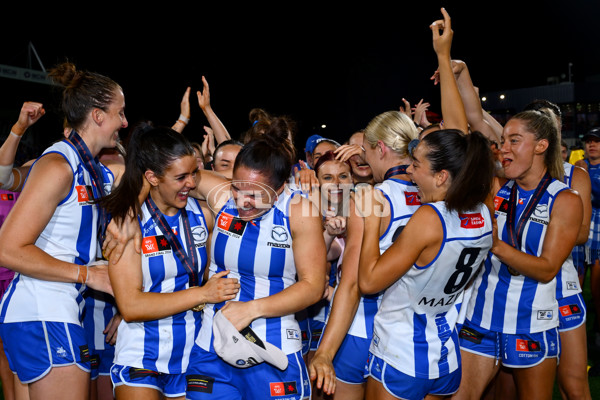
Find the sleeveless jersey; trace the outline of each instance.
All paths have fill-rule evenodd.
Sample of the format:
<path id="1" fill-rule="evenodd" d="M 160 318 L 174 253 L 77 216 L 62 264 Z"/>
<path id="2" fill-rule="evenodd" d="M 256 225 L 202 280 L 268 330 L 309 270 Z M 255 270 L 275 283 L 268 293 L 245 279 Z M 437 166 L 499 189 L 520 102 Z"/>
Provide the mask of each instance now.
<path id="1" fill-rule="evenodd" d="M 47 148 L 42 154 L 57 153 L 63 156 L 72 168 L 73 174 L 72 186 L 67 196 L 60 202 L 50 220 L 34 244 L 55 258 L 64 261 L 81 265 L 86 265 L 96 260 L 96 255 L 98 244 L 97 228 L 98 224 L 98 206 L 91 201 L 99 196 L 90 175 L 73 145 L 64 139 Z M 17 272 L 0 305 L 0 322 L 46 321 L 65 322 L 79 325 L 84 305 L 82 294 L 85 288 L 83 284 L 39 280 Z M 109 170 L 101 164 L 106 189 L 111 188 L 114 177 Z"/>
<path id="2" fill-rule="evenodd" d="M 390 222 L 386 231 L 379 239 L 380 253 L 382 254 L 390 246 L 400 233 L 403 227 L 407 224 L 410 217 L 421 204 L 418 195 L 418 188 L 412 182 L 393 178 L 382 181 L 374 187 L 380 190 L 388 201 L 390 206 Z M 363 338 L 372 338 L 373 332 L 373 320 L 381 302 L 381 298 L 382 293 L 361 296 L 359 305 L 353 321 L 349 329 L 348 334 Z"/>
<path id="3" fill-rule="evenodd" d="M 557 286 L 556 296 L 557 300 L 577 294 L 582 291 L 580 286 L 578 272 L 574 265 L 572 254 L 569 254 L 569 256 L 561 268 L 556 277 L 556 288 Z M 572 188 L 572 178 L 575 167 L 571 163 L 564 162 L 564 182 L 568 187 Z"/>
<path id="4" fill-rule="evenodd" d="M 465 214 L 447 210 L 445 202 L 427 203 L 437 212 L 443 227 L 443 242 L 437 255 L 428 265 L 420 266 L 415 264 L 398 280 L 386 290 L 374 322 L 374 334 L 370 349 L 373 354 L 381 358 L 398 370 L 413 377 L 428 379 L 435 379 L 455 371 L 460 365 L 460 355 L 456 325 L 465 286 L 476 276 L 492 245 L 492 220 L 488 208 L 483 204 Z"/>
<path id="5" fill-rule="evenodd" d="M 239 218 L 234 200 L 230 198 L 217 215 L 211 243 L 211 260 L 209 276 L 224 270 L 230 270 L 228 277 L 237 278 L 241 286 L 234 301 L 249 301 L 266 297 L 280 292 L 296 282 L 296 273 L 289 220 L 290 200 L 300 192 L 290 191 L 286 188 L 267 212 L 254 220 L 247 222 Z M 294 314 L 279 317 L 255 319 L 249 326 L 261 339 L 281 348 L 287 355 L 300 351 L 302 347 L 300 328 Z M 212 320 L 214 313 L 225 304 L 206 304 L 203 314 L 202 326 L 196 342 L 203 350 L 215 352 L 212 343 Z M 311 251 L 309 248 L 302 251 Z"/>
<path id="6" fill-rule="evenodd" d="M 558 306 L 556 298 L 556 279 L 544 284 L 520 274 L 513 275 L 505 264 L 501 263 L 491 252 L 486 260 L 484 272 L 479 275 L 474 284 L 474 289 L 468 307 L 466 318 L 473 323 L 489 330 L 511 334 L 517 334 L 541 332 L 558 326 Z M 568 187 L 565 184 L 553 179 L 548 188 L 542 195 L 535 209 L 526 222 L 520 251 L 536 256 L 540 256 L 555 197 Z M 510 179 L 498 192 L 494 200 L 499 238 L 508 243 L 506 223 L 511 189 L 516 183 Z"/>
<path id="7" fill-rule="evenodd" d="M 176 374 L 185 373 L 189 362 L 189 356 L 197 333 L 200 327 L 201 313 L 188 310 L 163 319 L 140 322 L 131 322 L 121 321 L 119 326 L 114 360 L 115 364 L 147 369 L 168 374 Z M 143 275 L 143 287 L 145 292 L 164 293 L 171 293 L 189 288 L 189 277 L 187 271 L 171 248 L 164 234 L 154 222 L 145 203 L 142 208 L 143 216 L 140 225 L 143 239 L 142 246 L 141 264 Z M 206 246 L 208 238 L 208 232 L 204 215 L 197 200 L 189 198 L 186 207 L 173 216 L 164 216 L 166 221 L 186 248 L 185 235 L 179 233 L 184 229 L 181 220 L 181 213 L 186 211 L 194 240 L 198 258 L 198 272 L 201 280 L 207 260 Z"/>

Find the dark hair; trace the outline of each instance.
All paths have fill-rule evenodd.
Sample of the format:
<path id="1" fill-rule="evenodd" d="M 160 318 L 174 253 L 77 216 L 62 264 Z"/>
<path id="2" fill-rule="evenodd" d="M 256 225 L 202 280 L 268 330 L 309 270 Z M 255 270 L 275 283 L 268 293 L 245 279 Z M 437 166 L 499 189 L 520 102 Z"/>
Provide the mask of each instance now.
<path id="1" fill-rule="evenodd" d="M 150 123 L 142 122 L 133 129 L 127 148 L 127 156 L 125 160 L 125 171 L 118 186 L 113 189 L 111 193 L 100 200 L 100 205 L 118 221 L 123 219 L 130 210 L 135 210 L 137 215 L 141 215 L 141 204 L 137 201 L 144 182 L 144 175 L 147 170 L 153 171 L 158 177 L 162 177 L 173 161 L 184 156 L 194 156 L 194 149 L 190 142 L 181 134 L 168 127 L 155 127 Z"/>
<path id="2" fill-rule="evenodd" d="M 234 165 L 234 172 L 241 166 L 258 171 L 267 177 L 270 185 L 276 190 L 281 187 L 290 176 L 292 166 L 296 158 L 295 149 L 289 140 L 288 135 L 290 127 L 290 121 L 286 118 L 278 117 L 271 120 L 267 128 L 261 135 L 245 144 L 237 155 Z"/>
<path id="3" fill-rule="evenodd" d="M 314 167 L 315 174 L 318 174 L 318 172 L 321 166 L 326 162 L 331 161 L 335 161 L 336 159 L 336 154 L 332 151 L 331 150 L 326 152 L 317 160 L 317 162 Z M 351 170 L 351 166 L 348 160 L 343 163 L 347 164 Z"/>
<path id="4" fill-rule="evenodd" d="M 270 125 L 275 121 L 283 119 L 286 121 L 288 131 L 286 137 L 289 135 L 292 143 L 293 143 L 297 128 L 296 122 L 292 119 L 286 116 L 280 116 L 276 117 L 271 115 L 261 108 L 253 108 L 249 114 L 249 118 L 251 126 L 242 136 L 242 142 L 245 144 L 259 137 L 270 130 Z"/>
<path id="5" fill-rule="evenodd" d="M 116 92 L 122 88 L 113 80 L 105 76 L 91 72 L 77 70 L 74 64 L 69 62 L 65 62 L 51 69 L 48 74 L 51 79 L 64 87 L 62 95 L 62 110 L 65 115 L 66 124 L 76 130 L 80 130 L 84 123 L 89 113 L 92 109 L 97 108 L 107 111 L 109 106 L 114 99 Z"/>
<path id="6" fill-rule="evenodd" d="M 231 140 L 226 140 L 218 144 L 213 152 L 213 157 L 217 152 L 218 150 L 225 146 L 230 145 L 237 145 L 241 147 L 245 146 L 244 145 L 243 143 L 239 141 L 234 139 L 229 139 Z"/>
<path id="7" fill-rule="evenodd" d="M 562 118 L 562 113 L 560 107 L 556 104 L 548 100 L 542 99 L 536 99 L 531 102 L 524 107 L 523 111 L 535 110 L 536 111 L 544 111 L 544 109 L 548 109 L 553 112 L 558 119 Z"/>
<path id="8" fill-rule="evenodd" d="M 431 132 L 420 141 L 427 145 L 429 151 L 426 156 L 430 163 L 432 171 L 437 172 L 444 170 L 448 171 L 452 179 L 452 183 L 446 194 L 445 202 L 448 209 L 464 212 L 474 209 L 476 205 L 485 201 L 491 190 L 495 170 L 492 153 L 487 139 L 484 135 L 477 131 L 467 135 L 456 129 L 445 129 Z"/>

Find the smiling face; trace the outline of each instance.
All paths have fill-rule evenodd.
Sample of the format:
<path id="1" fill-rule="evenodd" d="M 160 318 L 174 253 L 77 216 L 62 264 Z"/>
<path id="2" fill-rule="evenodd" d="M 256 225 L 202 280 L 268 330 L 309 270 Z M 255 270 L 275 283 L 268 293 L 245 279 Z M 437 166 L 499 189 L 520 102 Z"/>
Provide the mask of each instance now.
<path id="1" fill-rule="evenodd" d="M 438 186 L 437 187 L 436 173 L 431 170 L 431 164 L 427 157 L 429 151 L 428 147 L 424 142 L 420 142 L 415 149 L 413 153 L 413 161 L 407 169 L 407 173 L 418 187 L 418 193 L 422 204 L 434 201 Z"/>
<path id="2" fill-rule="evenodd" d="M 537 140 L 534 133 L 527 131 L 524 122 L 518 119 L 511 119 L 504 127 L 501 140 L 502 165 L 504 169 L 505 177 L 509 179 L 517 179 L 525 176 L 534 167 L 536 162 L 544 162 L 543 155 L 544 145 L 541 140 Z M 535 157 L 540 155 L 542 157 Z"/>
<path id="3" fill-rule="evenodd" d="M 332 160 L 323 163 L 319 168 L 317 175 L 322 193 L 329 204 L 337 209 L 344 203 L 344 198 L 349 196 L 349 190 L 352 186 L 352 178 L 350 168 L 347 163 L 336 160 Z"/>
<path id="4" fill-rule="evenodd" d="M 125 116 L 125 101 L 123 93 L 120 89 L 115 91 L 115 95 L 113 100 L 109 105 L 107 111 L 100 110 L 102 117 L 102 124 L 100 125 L 102 133 L 102 142 L 101 144 L 102 148 L 114 148 L 116 145 L 119 138 L 119 130 L 128 126 L 128 122 Z"/>
<path id="5" fill-rule="evenodd" d="M 163 177 L 157 177 L 150 172 L 148 179 L 152 185 L 151 194 L 154 201 L 163 214 L 168 215 L 175 215 L 179 209 L 186 208 L 189 192 L 196 187 L 195 180 L 195 175 L 198 170 L 196 158 L 191 155 L 187 155 L 174 160 L 165 171 Z"/>
<path id="6" fill-rule="evenodd" d="M 241 165 L 234 170 L 231 186 L 231 193 L 235 203 L 240 218 L 245 221 L 249 221 L 258 217 L 264 214 L 271 209 L 277 198 L 279 191 L 272 188 L 269 182 L 269 178 L 258 171 L 246 167 Z"/>

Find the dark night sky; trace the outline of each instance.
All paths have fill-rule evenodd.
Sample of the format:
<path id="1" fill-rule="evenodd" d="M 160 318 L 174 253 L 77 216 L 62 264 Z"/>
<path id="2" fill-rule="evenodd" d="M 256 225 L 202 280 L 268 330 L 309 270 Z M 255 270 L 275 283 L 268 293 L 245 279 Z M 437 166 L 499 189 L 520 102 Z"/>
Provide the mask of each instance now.
<path id="1" fill-rule="evenodd" d="M 588 74 L 600 74 L 599 35 L 596 27 L 600 11 L 600 2 L 584 0 L 538 2 L 506 1 L 474 6 L 470 2 L 430 1 L 420 5 L 377 6 L 373 3 L 356 8 L 345 5 L 343 9 L 326 10 L 306 4 L 269 9 L 255 4 L 241 8 L 230 4 L 228 12 L 203 9 L 185 11 L 185 5 L 178 3 L 172 12 L 163 5 L 160 11 L 149 9 L 128 14 L 117 8 L 99 18 L 79 17 L 77 24 L 67 15 L 46 18 L 19 31 L 5 31 L 0 46 L 0 63 L 25 67 L 28 42 L 32 41 L 46 69 L 68 57 L 80 67 L 110 76 L 124 87 L 130 123 L 145 118 L 170 125 L 179 114 L 179 101 L 187 85 L 194 91 L 201 87 L 201 75 L 206 76 L 211 88 L 212 106 L 234 137 L 249 127 L 248 113 L 252 107 L 261 107 L 272 113 L 289 115 L 299 122 L 297 146 L 301 149 L 307 136 L 316 132 L 343 140 L 356 129 L 364 127 L 377 113 L 400 107 L 402 96 L 414 104 L 422 98 L 430 102 L 432 111 L 439 111 L 439 89 L 428 80 L 437 66 L 428 24 L 441 17 L 440 6 L 444 4 L 452 18 L 454 34 L 452 56 L 466 61 L 474 81 L 482 92 L 543 85 L 548 77 L 567 73 L 569 61 L 573 63 L 573 78 L 580 81 Z M 3 109 L 18 109 L 24 100 L 47 99 L 46 87 L 0 78 Z M 194 95 L 192 99 L 192 120 L 185 133 L 197 141 L 205 121 Z M 318 131 L 322 123 L 329 125 L 326 131 Z"/>

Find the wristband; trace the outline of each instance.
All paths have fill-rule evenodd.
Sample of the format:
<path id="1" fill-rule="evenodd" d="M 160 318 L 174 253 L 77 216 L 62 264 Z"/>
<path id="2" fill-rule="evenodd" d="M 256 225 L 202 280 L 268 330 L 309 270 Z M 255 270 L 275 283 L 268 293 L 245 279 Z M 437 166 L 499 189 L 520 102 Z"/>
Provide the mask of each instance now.
<path id="1" fill-rule="evenodd" d="M 11 130 L 10 133 L 10 135 L 12 135 L 18 138 L 19 139 L 21 139 L 22 135 L 19 135 L 15 133 Z"/>
<path id="2" fill-rule="evenodd" d="M 186 117 L 182 114 L 181 113 L 178 119 L 178 121 L 180 121 L 187 125 L 188 121 L 189 123 L 189 118 Z"/>

